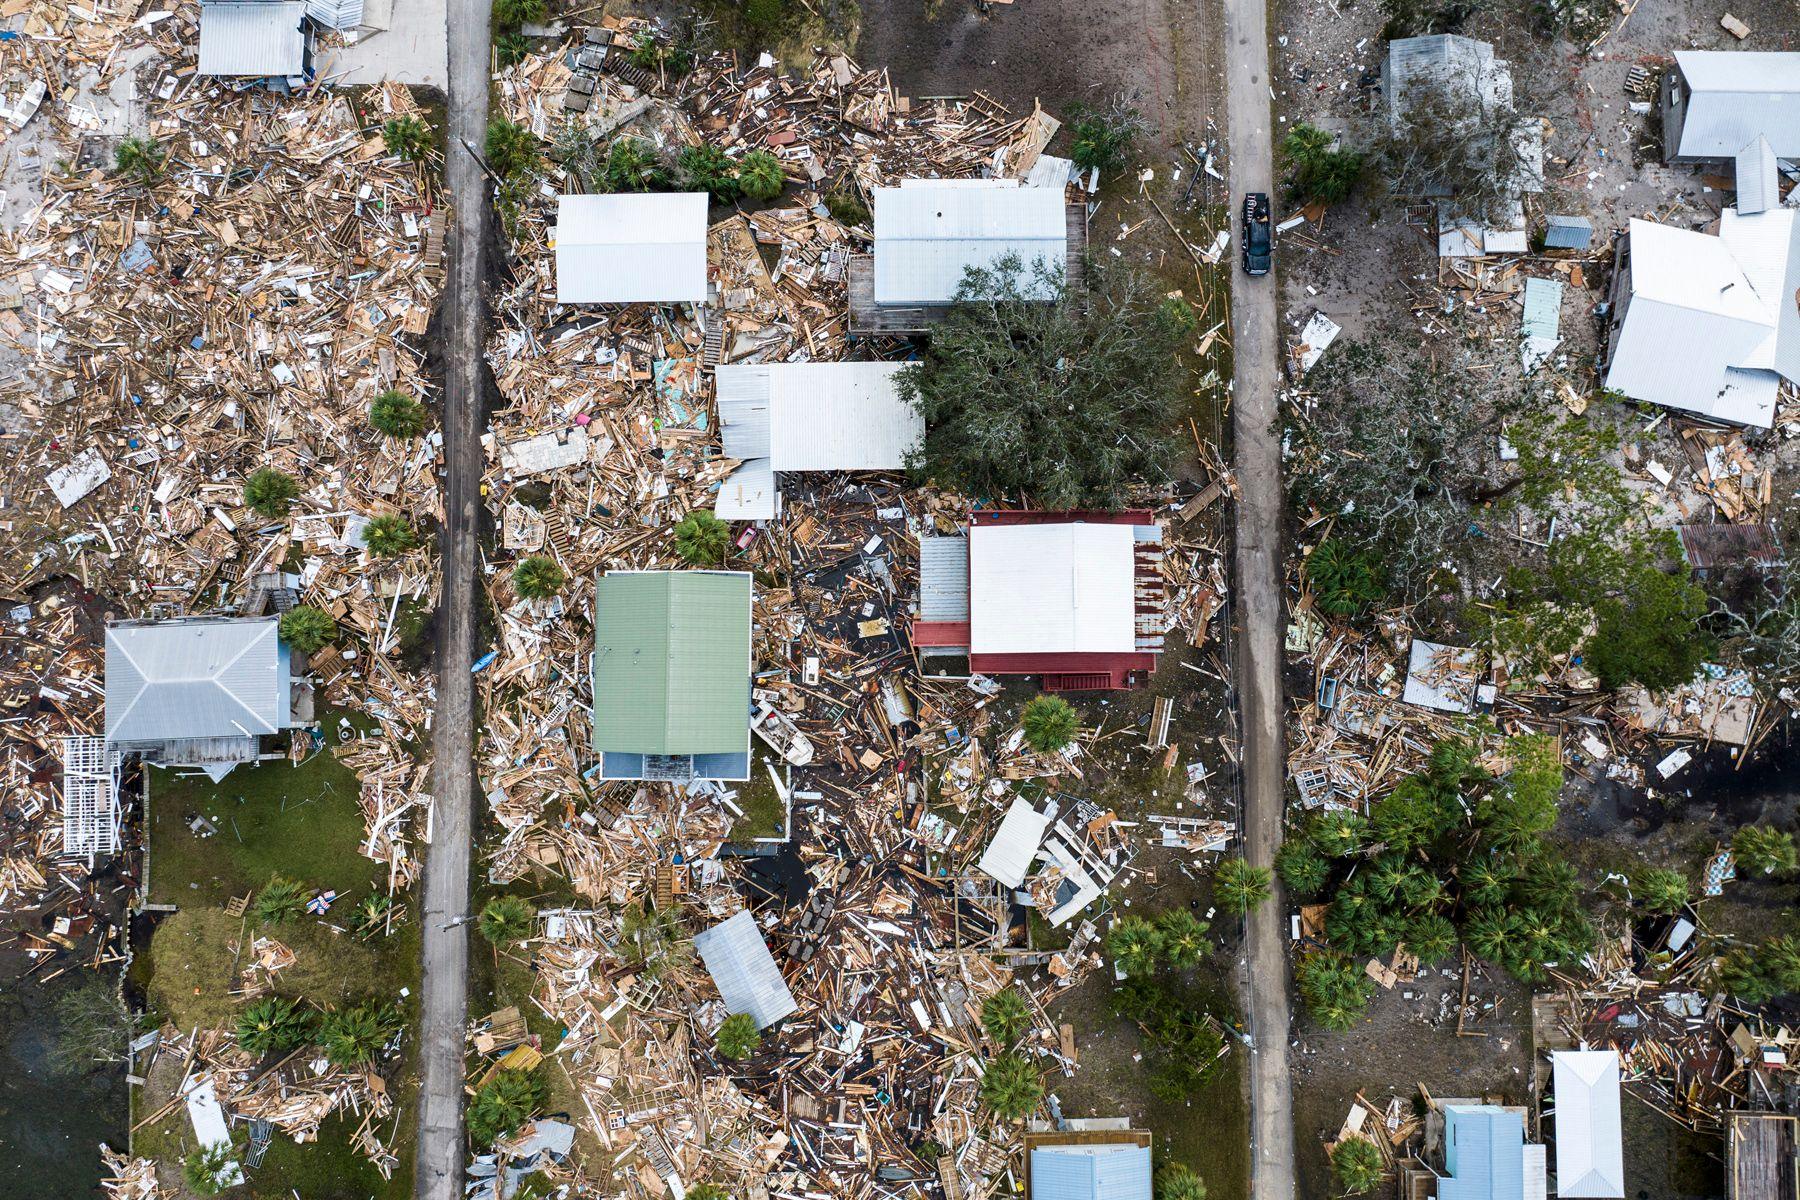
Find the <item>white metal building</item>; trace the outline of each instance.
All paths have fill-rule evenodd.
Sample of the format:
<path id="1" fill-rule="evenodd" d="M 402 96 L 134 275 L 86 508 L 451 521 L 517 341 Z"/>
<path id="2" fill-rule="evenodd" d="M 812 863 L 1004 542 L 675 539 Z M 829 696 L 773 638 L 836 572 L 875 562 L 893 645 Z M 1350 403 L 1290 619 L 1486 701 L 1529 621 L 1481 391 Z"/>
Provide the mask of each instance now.
<path id="1" fill-rule="evenodd" d="M 970 610 L 970 646 L 979 654 L 1130 653 L 1137 650 L 1135 587 L 1135 528 L 1129 524 L 1064 523 L 974 525 L 969 531 L 970 591 L 980 599 Z"/>
<path id="2" fill-rule="evenodd" d="M 1034 264 L 1043 263 L 1061 275 L 1068 259 L 1068 213 L 1061 189 L 1019 187 L 1011 180 L 910 180 L 896 188 L 876 188 L 873 194 L 874 244 L 874 302 L 879 305 L 942 305 L 953 301 L 968 267 L 987 267 L 1008 254 L 1016 254 L 1027 268 L 1021 284 L 1032 285 Z M 1027 294 L 1040 293 L 1042 299 L 1054 299 L 1054 287 L 1027 288 Z"/>
<path id="3" fill-rule="evenodd" d="M 208 3 L 201 6 L 197 73 L 206 76 L 243 77 L 303 77 L 308 65 L 309 38 L 305 22 L 308 15 L 305 0 L 250 0 L 246 2 Z"/>
<path id="4" fill-rule="evenodd" d="M 1766 137 L 1779 157 L 1800 159 L 1800 52 L 1688 51 L 1675 53 L 1676 66 L 1665 76 L 1663 99 L 1665 153 L 1671 160 L 1693 162 L 1731 159 L 1759 136 Z"/>
<path id="5" fill-rule="evenodd" d="M 716 369 L 717 399 L 724 453 L 743 463 L 722 485 L 715 513 L 723 519 L 771 519 L 780 512 L 776 473 L 795 471 L 883 471 L 899 469 L 923 438 L 923 419 L 900 396 L 894 380 L 905 364 L 882 362 L 811 362 L 721 366 Z"/>
<path id="6" fill-rule="evenodd" d="M 1693 412 L 1715 420 L 1763 428 L 1771 426 L 1781 378 L 1800 384 L 1800 306 L 1792 300 L 1800 286 L 1800 236 L 1795 236 L 1796 209 L 1782 207 L 1745 215 L 1731 208 L 1723 211 L 1718 236 L 1633 219 L 1615 273 L 1606 387 L 1640 400 Z"/>
<path id="7" fill-rule="evenodd" d="M 695 936 L 694 943 L 730 1014 L 748 1013 L 761 1030 L 795 1012 L 797 1005 L 780 972 L 752 914 L 745 910 Z"/>
<path id="8" fill-rule="evenodd" d="M 1619 1058 L 1615 1050 L 1559 1051 L 1552 1053 L 1557 1196 L 1573 1198 L 1621 1198 L 1626 1195 L 1622 1153 Z"/>
<path id="9" fill-rule="evenodd" d="M 701 303 L 707 299 L 707 194 L 706 193 L 567 195 L 559 197 L 555 244 L 557 303 L 568 305 L 642 303 Z"/>

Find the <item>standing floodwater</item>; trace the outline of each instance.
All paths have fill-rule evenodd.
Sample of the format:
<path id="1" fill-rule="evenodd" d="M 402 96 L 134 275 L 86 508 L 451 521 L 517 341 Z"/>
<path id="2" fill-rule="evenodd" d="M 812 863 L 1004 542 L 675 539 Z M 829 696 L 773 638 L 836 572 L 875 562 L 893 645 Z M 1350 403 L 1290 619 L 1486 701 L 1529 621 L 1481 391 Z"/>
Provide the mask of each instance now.
<path id="1" fill-rule="evenodd" d="M 127 1103 L 123 1064 L 77 1061 L 91 1051 L 96 1008 L 117 981 L 77 964 L 48 983 L 19 975 L 31 965 L 21 954 L 2 953 L 0 957 L 0 1150 L 9 1180 L 31 1180 L 34 1194 L 71 1198 L 96 1195 L 102 1172 L 97 1145 L 103 1141 L 122 1151 L 125 1146 Z"/>

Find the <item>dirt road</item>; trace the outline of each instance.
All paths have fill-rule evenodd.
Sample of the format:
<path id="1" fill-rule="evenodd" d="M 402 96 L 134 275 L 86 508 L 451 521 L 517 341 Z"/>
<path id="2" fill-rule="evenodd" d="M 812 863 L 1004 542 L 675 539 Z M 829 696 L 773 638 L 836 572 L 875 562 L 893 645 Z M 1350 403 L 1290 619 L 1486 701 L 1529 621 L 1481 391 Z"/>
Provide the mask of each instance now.
<path id="1" fill-rule="evenodd" d="M 1244 852 L 1251 864 L 1269 866 L 1281 841 L 1284 792 L 1281 677 L 1282 580 L 1280 543 L 1282 495 L 1277 421 L 1279 346 L 1274 278 L 1251 278 L 1234 269 L 1232 291 L 1234 349 L 1233 424 L 1236 475 L 1240 490 L 1237 512 L 1237 691 L 1243 735 Z M 1259 1200 L 1291 1200 L 1296 1193 L 1294 1128 L 1289 1062 L 1290 1016 L 1282 925 L 1285 906 L 1279 895 L 1250 913 L 1246 942 L 1246 1011 L 1255 1040 L 1251 1077 L 1252 1123 L 1252 1196 Z M 1234 202 L 1250 191 L 1271 192 L 1272 145 L 1266 0 L 1225 0 L 1230 161 Z"/>
<path id="2" fill-rule="evenodd" d="M 433 738 L 435 809 L 425 872 L 421 1036 L 422 1085 L 414 1193 L 423 1200 L 459 1200 L 463 1193 L 463 1056 L 467 1006 L 468 927 L 473 801 L 473 702 L 472 689 L 481 462 L 480 435 L 482 371 L 485 179 L 468 146 L 482 146 L 488 109 L 489 0 L 449 0 L 449 118 L 447 175 L 454 219 L 443 323 L 447 381 L 442 421 L 447 468 L 446 523 L 441 544 L 444 587 L 438 622 L 438 690 Z"/>

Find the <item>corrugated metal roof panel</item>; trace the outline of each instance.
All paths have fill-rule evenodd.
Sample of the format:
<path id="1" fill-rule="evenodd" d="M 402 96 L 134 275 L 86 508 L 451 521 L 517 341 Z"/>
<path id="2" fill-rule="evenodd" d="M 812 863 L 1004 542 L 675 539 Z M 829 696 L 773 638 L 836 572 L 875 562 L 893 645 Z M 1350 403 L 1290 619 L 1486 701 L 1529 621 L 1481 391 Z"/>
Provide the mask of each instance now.
<path id="1" fill-rule="evenodd" d="M 1044 263 L 1060 277 L 1067 260 L 1067 213 L 1061 192 L 1056 189 L 922 186 L 874 189 L 874 297 L 877 304 L 944 304 L 954 299 L 968 267 L 987 267 L 1008 254 L 1016 254 L 1027 269 L 1021 283 L 1044 298 L 1054 297 L 1057 288 L 1033 280 L 1033 264 Z"/>
<path id="2" fill-rule="evenodd" d="M 1686 51 L 1675 53 L 1678 68 L 1692 93 L 1687 100 L 1677 155 L 1686 158 L 1730 159 L 1760 135 L 1768 139 L 1778 157 L 1800 157 L 1800 52 Z"/>
<path id="3" fill-rule="evenodd" d="M 1033 1148 L 1030 1154 L 1031 1200 L 1150 1200 L 1152 1192 L 1151 1151 L 1149 1147 L 1124 1144 Z"/>
<path id="4" fill-rule="evenodd" d="M 289 725 L 287 654 L 278 641 L 278 618 L 187 620 L 157 624 L 113 624 L 106 629 L 106 737 L 109 742 L 125 744 L 196 738 L 253 736 L 274 733 Z"/>
<path id="5" fill-rule="evenodd" d="M 1134 537 L 1131 525 L 1073 522 L 1011 525 L 977 525 L 970 530 L 971 653 L 975 654 L 1090 653 L 1130 652 L 1136 650 Z"/>
<path id="6" fill-rule="evenodd" d="M 1756 214 L 1780 205 L 1779 183 L 1780 179 L 1777 158 L 1767 138 L 1759 134 L 1755 141 L 1738 152 L 1735 162 L 1736 212 L 1743 216 Z"/>
<path id="7" fill-rule="evenodd" d="M 1494 1105 L 1446 1107 L 1445 1151 L 1447 1176 L 1438 1181 L 1438 1200 L 1524 1200 L 1523 1127 L 1519 1116 Z"/>
<path id="8" fill-rule="evenodd" d="M 307 36 L 302 25 L 308 10 L 303 0 L 258 0 L 254 2 L 203 4 L 201 8 L 197 73 L 208 76 L 238 76 L 261 77 L 294 76 L 304 74 Z"/>
<path id="9" fill-rule="evenodd" d="M 1621 1198 L 1625 1195 L 1620 1100 L 1620 1067 L 1618 1053 L 1612 1050 L 1553 1051 L 1557 1180 L 1558 1197 Z"/>
<path id="10" fill-rule="evenodd" d="M 798 1008 L 752 915 L 746 910 L 695 936 L 694 945 L 714 981 L 729 1013 L 748 1013 L 764 1029 L 792 1013 Z"/>
<path id="11" fill-rule="evenodd" d="M 978 862 L 979 869 L 1009 888 L 1017 889 L 1022 886 L 1052 820 L 1048 814 L 1036 810 L 1029 800 L 1016 796 L 993 838 Z"/>
<path id="12" fill-rule="evenodd" d="M 677 755 L 732 753 L 746 748 L 749 740 L 751 583 L 747 573 L 712 571 L 614 571 L 596 582 L 593 728 L 595 750 Z"/>
<path id="13" fill-rule="evenodd" d="M 924 621 L 965 622 L 969 620 L 969 576 L 968 541 L 965 536 L 949 537 L 924 537 L 920 539 L 919 618 Z"/>
<path id="14" fill-rule="evenodd" d="M 769 457 L 770 451 L 770 415 L 771 393 L 769 364 L 723 365 L 715 369 L 715 391 L 724 453 L 729 457 L 744 460 Z"/>
<path id="15" fill-rule="evenodd" d="M 778 483 L 769 459 L 758 458 L 745 461 L 722 482 L 715 500 L 715 514 L 719 519 L 747 521 L 774 519 L 780 512 L 780 499 Z"/>
<path id="16" fill-rule="evenodd" d="M 874 471 L 899 469 L 924 436 L 923 418 L 901 398 L 894 378 L 907 364 L 884 362 L 775 364 L 770 367 L 769 453 L 776 471 Z"/>
<path id="17" fill-rule="evenodd" d="M 703 193 L 568 195 L 559 198 L 555 248 L 558 304 L 578 304 L 703 302 L 707 295 L 707 196 Z"/>
<path id="18" fill-rule="evenodd" d="M 1546 217 L 1546 247 L 1554 249 L 1586 249 L 1591 245 L 1594 229 L 1592 222 L 1586 217 L 1551 215 Z"/>

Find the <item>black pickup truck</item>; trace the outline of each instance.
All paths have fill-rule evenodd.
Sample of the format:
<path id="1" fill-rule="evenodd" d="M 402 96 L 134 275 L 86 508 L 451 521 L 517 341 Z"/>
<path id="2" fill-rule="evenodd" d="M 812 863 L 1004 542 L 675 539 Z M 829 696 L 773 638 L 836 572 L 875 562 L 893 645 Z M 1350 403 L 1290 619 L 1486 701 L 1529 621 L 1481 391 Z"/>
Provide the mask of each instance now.
<path id="1" fill-rule="evenodd" d="M 1272 248 L 1271 206 L 1268 194 L 1258 192 L 1245 194 L 1243 210 L 1243 242 L 1242 259 L 1244 272 L 1252 276 L 1268 275 L 1272 266 Z"/>

